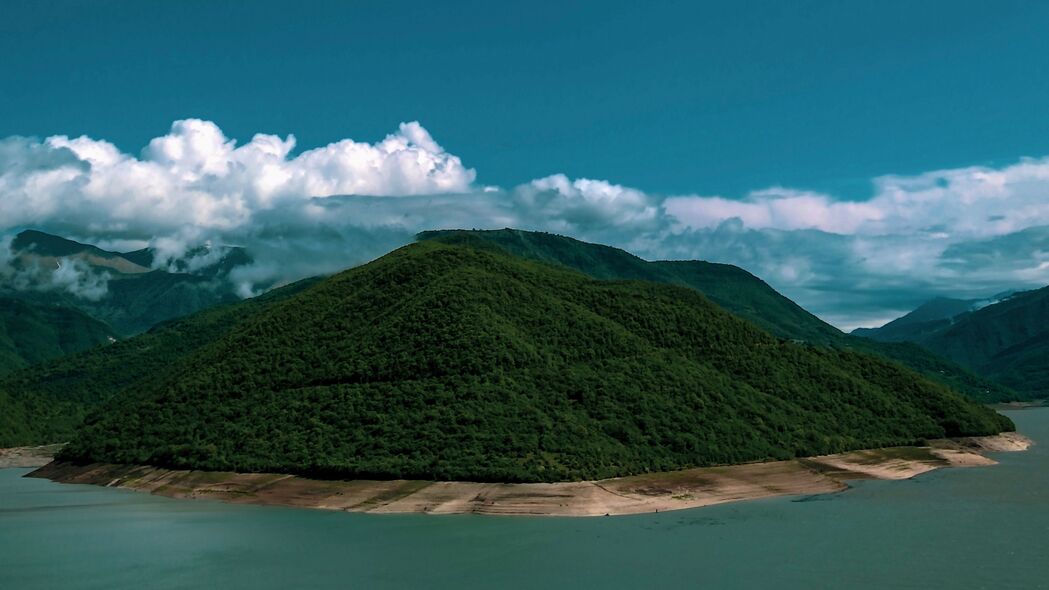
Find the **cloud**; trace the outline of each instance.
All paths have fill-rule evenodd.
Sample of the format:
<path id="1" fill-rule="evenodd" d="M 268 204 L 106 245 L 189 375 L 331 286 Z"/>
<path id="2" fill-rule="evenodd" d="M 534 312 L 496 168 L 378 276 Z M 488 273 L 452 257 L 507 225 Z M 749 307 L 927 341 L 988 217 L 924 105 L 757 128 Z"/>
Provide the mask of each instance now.
<path id="1" fill-rule="evenodd" d="M 111 143 L 86 137 L 53 136 L 41 141 L 15 137 L 0 141 L 0 218 L 6 226 L 52 225 L 82 227 L 87 218 L 90 232 L 128 232 L 148 236 L 188 226 L 225 231 L 249 223 L 254 212 L 279 206 L 286 200 L 342 194 L 396 196 L 470 191 L 476 172 L 463 166 L 461 159 L 443 150 L 417 122 L 405 123 L 383 140 L 373 144 L 344 140 L 291 156 L 296 138 L 258 134 L 241 147 L 226 137 L 215 123 L 194 119 L 176 121 L 167 135 L 153 139 L 138 158 L 121 152 Z"/>
<path id="2" fill-rule="evenodd" d="M 617 246 L 652 259 L 702 259 L 741 265 L 825 319 L 845 328 L 887 321 L 935 295 L 981 297 L 1010 288 L 1030 288 L 1049 284 L 1049 158 L 1025 159 L 1004 167 L 969 167 L 873 178 L 871 198 L 854 202 L 823 193 L 784 187 L 767 187 L 739 197 L 715 195 L 660 195 L 602 180 L 550 175 L 510 188 L 477 185 L 477 173 L 435 141 L 418 122 L 405 123 L 374 144 L 347 139 L 297 153 L 295 137 L 259 134 L 240 146 L 212 122 L 190 119 L 175 122 L 168 134 L 151 140 L 138 156 L 122 152 L 111 143 L 87 137 L 9 138 L 0 140 L 0 236 L 31 226 L 93 243 L 155 248 L 157 268 L 169 268 L 200 244 L 245 246 L 256 260 L 229 277 L 244 296 L 257 293 L 262 287 L 363 263 L 411 240 L 416 231 L 438 228 L 517 228 L 549 231 Z M 52 286 L 93 296 L 103 285 L 72 265 L 64 267 Z M 206 266 L 220 250 L 198 252 L 188 267 Z M 5 266 L 0 242 L 0 270 Z"/>
<path id="3" fill-rule="evenodd" d="M 107 294 L 109 281 L 111 276 L 108 272 L 95 270 L 81 260 L 66 258 L 53 259 L 48 263 L 55 265 L 46 267 L 37 261 L 16 260 L 17 254 L 12 247 L 13 235 L 0 236 L 0 286 L 21 290 L 64 292 L 89 301 L 98 301 Z"/>

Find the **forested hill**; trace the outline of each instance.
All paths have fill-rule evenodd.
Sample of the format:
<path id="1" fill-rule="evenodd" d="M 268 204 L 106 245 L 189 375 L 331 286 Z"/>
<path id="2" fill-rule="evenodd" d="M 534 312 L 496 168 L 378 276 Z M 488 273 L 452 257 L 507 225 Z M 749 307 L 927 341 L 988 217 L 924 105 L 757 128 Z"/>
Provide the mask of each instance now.
<path id="1" fill-rule="evenodd" d="M 549 233 L 506 229 L 502 230 L 443 230 L 423 232 L 417 237 L 421 240 L 433 240 L 482 248 L 491 244 L 508 253 L 533 260 L 565 266 L 597 279 L 633 279 L 680 285 L 698 290 L 715 303 L 748 320 L 776 336 L 819 344 L 837 341 L 843 336 L 842 332 L 818 318 L 776 291 L 761 279 L 736 266 L 702 261 L 664 261 L 650 262 L 618 248 L 585 242 Z"/>
<path id="2" fill-rule="evenodd" d="M 1033 398 L 1049 398 L 1049 287 L 1015 294 L 997 303 L 956 317 L 951 324 L 921 338 L 920 342 L 932 350 L 972 368 L 980 373 L 1011 386 Z"/>
<path id="3" fill-rule="evenodd" d="M 113 341 L 116 333 L 108 326 L 75 309 L 63 306 L 43 304 L 0 296 L 0 376 L 22 367 L 52 359 Z"/>
<path id="4" fill-rule="evenodd" d="M 781 338 L 798 340 L 818 346 L 858 351 L 898 362 L 981 402 L 1008 401 L 1022 397 L 1016 391 L 980 376 L 954 362 L 913 343 L 883 343 L 845 334 L 807 311 L 752 274 L 736 266 L 699 261 L 667 261 L 649 262 L 620 249 L 547 233 L 505 229 L 501 230 L 444 230 L 423 232 L 418 235 L 419 240 L 468 245 L 477 248 L 496 248 L 514 255 L 567 267 L 599 279 L 638 279 L 684 286 L 698 290 L 718 305 Z"/>
<path id="5" fill-rule="evenodd" d="M 211 308 L 188 317 L 166 322 L 139 336 L 25 368 L 0 379 L 0 447 L 32 445 L 68 441 L 86 413 L 93 407 L 113 396 L 140 390 L 144 382 L 176 369 L 197 350 L 222 337 L 234 326 L 250 317 L 260 309 L 291 296 L 315 283 L 319 279 L 308 279 L 238 303 Z"/>
<path id="6" fill-rule="evenodd" d="M 259 309 L 219 339 L 195 352 L 175 369 L 140 383 L 133 394 L 116 396 L 92 414 L 62 455 L 68 460 L 150 464 L 193 469 L 291 472 L 317 476 L 502 481 L 545 481 L 593 478 L 911 443 L 925 438 L 998 432 L 1012 427 L 1009 420 L 899 366 L 846 351 L 810 348 L 779 339 L 713 305 L 695 290 L 650 282 L 594 280 L 579 273 L 490 250 L 431 242 L 410 245 Z"/>

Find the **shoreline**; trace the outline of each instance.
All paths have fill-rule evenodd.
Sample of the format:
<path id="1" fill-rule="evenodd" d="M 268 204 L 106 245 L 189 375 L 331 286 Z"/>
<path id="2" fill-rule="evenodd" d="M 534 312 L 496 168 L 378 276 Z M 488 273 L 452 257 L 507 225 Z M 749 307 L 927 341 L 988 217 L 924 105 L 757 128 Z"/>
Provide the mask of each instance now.
<path id="1" fill-rule="evenodd" d="M 207 499 L 235 503 L 369 513 L 485 514 L 498 515 L 569 516 L 626 515 L 702 507 L 736 501 L 792 495 L 810 495 L 839 492 L 850 488 L 847 482 L 860 479 L 903 480 L 943 467 L 977 467 L 997 464 L 986 453 L 1026 450 L 1033 442 L 1019 433 L 1005 433 L 994 436 L 930 441 L 927 447 L 895 447 L 789 460 L 646 474 L 596 481 L 514 484 L 401 480 L 316 480 L 285 474 L 214 472 L 177 470 L 147 466 L 102 464 L 79 465 L 53 461 L 26 475 L 64 483 L 87 484 L 121 488 L 181 499 Z"/>
<path id="2" fill-rule="evenodd" d="M 0 468 L 39 468 L 49 463 L 65 443 L 47 445 L 5 448 L 0 448 Z"/>

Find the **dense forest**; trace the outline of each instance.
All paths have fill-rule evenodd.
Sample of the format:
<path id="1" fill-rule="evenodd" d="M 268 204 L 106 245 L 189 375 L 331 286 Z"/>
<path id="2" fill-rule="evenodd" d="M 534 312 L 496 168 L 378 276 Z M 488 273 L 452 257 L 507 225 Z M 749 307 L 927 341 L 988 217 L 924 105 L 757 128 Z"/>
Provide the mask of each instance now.
<path id="1" fill-rule="evenodd" d="M 114 338 L 115 332 L 107 325 L 74 308 L 46 304 L 0 296 L 0 376 L 20 368 L 39 363 L 108 343 Z"/>
<path id="2" fill-rule="evenodd" d="M 144 334 L 22 369 L 0 379 L 0 446 L 32 445 L 68 441 L 86 413 L 94 406 L 123 391 L 133 392 L 143 388 L 145 380 L 157 378 L 202 347 L 220 338 L 235 325 L 260 309 L 290 296 L 315 283 L 319 279 L 309 279 L 271 291 L 262 296 L 233 304 L 217 306 L 187 317 L 162 323 Z"/>
<path id="3" fill-rule="evenodd" d="M 530 481 L 572 480 L 904 444 L 945 436 L 989 434 L 1013 428 L 1009 420 L 897 365 L 853 352 L 802 345 L 772 335 L 716 306 L 693 288 L 639 281 L 600 281 L 563 268 L 524 260 L 496 250 L 423 241 L 255 308 L 209 344 L 181 354 L 163 370 L 153 371 L 93 411 L 62 454 L 67 460 L 149 464 L 194 469 L 292 472 L 315 476 Z"/>
<path id="4" fill-rule="evenodd" d="M 1049 287 L 1030 291 L 1008 291 L 983 300 L 938 298 L 924 304 L 912 312 L 879 328 L 858 330 L 853 333 L 875 340 L 916 343 L 958 363 L 983 376 L 1019 392 L 1021 399 L 1049 399 Z"/>
<path id="5" fill-rule="evenodd" d="M 647 261 L 620 249 L 547 233 L 506 229 L 502 230 L 441 230 L 420 233 L 419 239 L 467 245 L 477 248 L 496 248 L 514 255 L 571 268 L 598 279 L 637 279 L 684 286 L 698 290 L 715 303 L 777 336 L 827 348 L 851 350 L 892 360 L 984 403 L 1022 399 L 1027 396 L 994 380 L 979 376 L 970 369 L 912 342 L 879 342 L 845 334 L 807 311 L 752 274 L 736 266 L 702 261 Z"/>

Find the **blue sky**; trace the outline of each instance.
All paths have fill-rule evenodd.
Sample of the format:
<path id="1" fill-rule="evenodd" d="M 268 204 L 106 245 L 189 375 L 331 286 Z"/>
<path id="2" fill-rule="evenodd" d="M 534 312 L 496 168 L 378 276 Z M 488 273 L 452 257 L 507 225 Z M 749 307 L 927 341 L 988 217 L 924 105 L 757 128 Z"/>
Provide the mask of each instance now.
<path id="1" fill-rule="evenodd" d="M 447 176 L 414 186 L 406 178 L 301 183 L 302 198 L 330 196 L 322 187 L 359 187 L 367 195 L 483 194 L 485 186 L 500 199 L 490 217 L 449 216 L 448 209 L 412 208 L 368 223 L 326 218 L 322 222 L 347 245 L 358 247 L 363 226 L 397 234 L 392 218 L 408 219 L 400 234 L 431 224 L 459 222 L 483 226 L 509 221 L 615 243 L 652 257 L 699 257 L 741 263 L 826 318 L 846 327 L 880 320 L 936 294 L 1000 290 L 1049 282 L 1037 259 L 1010 260 L 1012 274 L 988 270 L 988 255 L 1005 239 L 1025 253 L 1038 251 L 1042 221 L 1036 172 L 1015 169 L 1022 158 L 1049 155 L 1049 4 L 1042 2 L 573 2 L 535 3 L 447 2 L 139 2 L 39 0 L 5 5 L 0 34 L 0 137 L 28 136 L 0 147 L 7 227 L 48 226 L 98 239 L 147 240 L 189 235 L 188 226 L 232 233 L 218 238 L 247 240 L 244 231 L 263 234 L 256 221 L 206 220 L 215 203 L 181 195 L 186 227 L 132 222 L 84 185 L 72 196 L 13 181 L 16 170 L 25 172 L 26 153 L 68 151 L 44 138 L 88 136 L 142 162 L 162 154 L 146 147 L 155 138 L 175 135 L 171 122 L 189 119 L 213 122 L 227 140 L 246 146 L 257 132 L 296 139 L 284 159 L 346 139 L 376 147 L 389 135 L 420 139 L 399 125 L 416 120 L 437 149 L 406 152 L 444 163 Z M 1005 174 L 1028 213 L 986 232 L 973 220 L 947 219 L 940 231 L 933 216 L 972 197 L 966 183 L 988 170 Z M 924 224 L 891 221 L 890 193 L 902 184 L 942 183 L 945 169 L 960 189 L 942 198 L 940 207 L 908 212 L 903 218 L 925 215 Z M 52 202 L 58 193 L 100 209 L 92 223 L 80 225 L 42 204 L 23 210 L 26 201 Z M 526 193 L 530 189 L 582 200 L 586 213 Z M 849 269 L 860 251 L 864 261 L 883 260 L 866 275 Z M 593 179 L 630 192 L 611 193 L 581 180 Z M 870 212 L 830 206 L 875 201 Z M 544 226 L 552 206 L 569 218 Z M 770 199 L 791 214 L 768 213 Z M 742 210 L 724 202 L 763 203 Z M 552 181 L 533 183 L 561 173 L 568 184 Z M 991 207 L 983 221 L 1005 214 Z M 49 167 L 64 165 L 51 153 Z"/>

